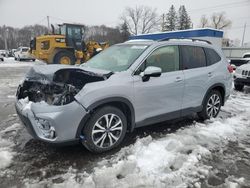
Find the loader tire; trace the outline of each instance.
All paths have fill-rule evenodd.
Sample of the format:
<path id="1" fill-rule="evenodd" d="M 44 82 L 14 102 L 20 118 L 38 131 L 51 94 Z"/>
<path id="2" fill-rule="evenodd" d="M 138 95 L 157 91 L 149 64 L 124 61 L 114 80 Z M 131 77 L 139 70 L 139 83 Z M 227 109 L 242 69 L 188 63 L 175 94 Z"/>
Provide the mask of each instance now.
<path id="1" fill-rule="evenodd" d="M 74 55 L 72 55 L 74 54 L 70 52 L 65 50 L 66 51 L 61 51 L 57 53 L 54 59 L 54 63 L 57 64 L 73 65 L 75 64 L 76 60 Z"/>

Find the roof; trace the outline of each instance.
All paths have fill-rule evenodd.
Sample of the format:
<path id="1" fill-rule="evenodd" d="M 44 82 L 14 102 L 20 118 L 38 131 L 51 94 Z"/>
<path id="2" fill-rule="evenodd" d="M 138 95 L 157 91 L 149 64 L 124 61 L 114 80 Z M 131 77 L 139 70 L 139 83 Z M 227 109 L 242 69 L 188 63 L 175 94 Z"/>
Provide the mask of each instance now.
<path id="1" fill-rule="evenodd" d="M 207 28 L 204 28 L 200 29 L 193 29 L 176 31 L 164 32 L 147 34 L 143 34 L 134 36 L 132 36 L 129 38 L 130 40 L 141 39 L 156 40 L 160 40 L 166 38 L 183 38 L 202 37 L 209 37 L 222 38 L 223 36 L 223 31 L 215 29 Z"/>

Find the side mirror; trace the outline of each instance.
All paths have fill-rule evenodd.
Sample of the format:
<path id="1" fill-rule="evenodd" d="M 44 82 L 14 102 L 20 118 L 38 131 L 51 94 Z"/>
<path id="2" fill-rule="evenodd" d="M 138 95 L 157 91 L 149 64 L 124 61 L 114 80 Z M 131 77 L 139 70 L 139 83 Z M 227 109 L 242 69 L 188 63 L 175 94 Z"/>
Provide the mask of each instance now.
<path id="1" fill-rule="evenodd" d="M 150 77 L 159 77 L 161 75 L 162 71 L 162 69 L 158 67 L 152 66 L 147 67 L 140 75 L 142 76 L 143 81 L 148 81 Z"/>

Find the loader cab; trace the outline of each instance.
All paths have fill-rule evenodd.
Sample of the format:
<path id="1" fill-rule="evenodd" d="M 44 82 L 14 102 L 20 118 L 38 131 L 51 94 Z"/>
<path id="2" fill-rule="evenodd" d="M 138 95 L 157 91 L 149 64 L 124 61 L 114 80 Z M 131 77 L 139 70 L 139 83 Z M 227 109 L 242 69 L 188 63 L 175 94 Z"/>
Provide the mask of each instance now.
<path id="1" fill-rule="evenodd" d="M 65 23 L 61 25 L 60 26 L 60 33 L 61 35 L 65 35 L 66 40 L 66 44 L 68 47 L 72 47 L 77 50 L 81 50 L 82 49 L 82 45 L 84 30 L 85 26 L 84 25 L 70 24 Z"/>

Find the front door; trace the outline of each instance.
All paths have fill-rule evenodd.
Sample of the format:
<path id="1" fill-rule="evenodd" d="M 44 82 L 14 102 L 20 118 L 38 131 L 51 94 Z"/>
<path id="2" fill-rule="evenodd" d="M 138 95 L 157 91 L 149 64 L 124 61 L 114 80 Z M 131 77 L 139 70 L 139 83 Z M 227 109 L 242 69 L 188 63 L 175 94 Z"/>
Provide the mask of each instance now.
<path id="1" fill-rule="evenodd" d="M 180 69 L 179 56 L 179 50 L 178 46 L 164 46 L 154 50 L 151 54 L 146 60 L 139 68 L 136 72 L 134 76 L 134 87 L 135 105 L 136 123 L 138 124 L 142 123 L 143 124 L 147 124 L 156 123 L 167 119 L 180 117 L 180 113 L 182 102 L 183 93 L 184 85 L 184 78 L 183 73 Z M 160 77 L 152 77 L 147 81 L 143 81 L 140 73 L 144 71 L 147 66 L 153 66 L 158 67 L 162 69 L 162 73 Z"/>

